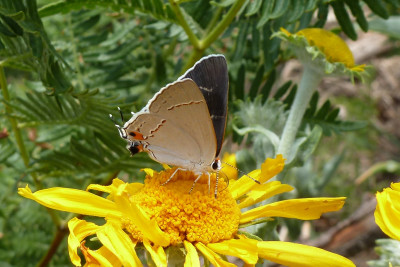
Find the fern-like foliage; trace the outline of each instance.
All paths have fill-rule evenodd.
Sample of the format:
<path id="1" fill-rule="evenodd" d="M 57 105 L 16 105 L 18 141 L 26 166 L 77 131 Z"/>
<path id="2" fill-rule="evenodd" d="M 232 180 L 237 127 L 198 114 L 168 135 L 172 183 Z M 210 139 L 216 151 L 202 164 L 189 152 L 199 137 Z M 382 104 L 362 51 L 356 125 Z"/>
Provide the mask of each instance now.
<path id="1" fill-rule="evenodd" d="M 373 266 L 380 267 L 387 266 L 389 265 L 396 266 L 400 265 L 400 258 L 397 252 L 399 251 L 400 247 L 400 241 L 392 239 L 379 239 L 375 241 L 377 245 L 375 248 L 375 250 L 380 257 L 379 259 L 370 261 L 368 263 L 369 266 Z"/>
<path id="2" fill-rule="evenodd" d="M 145 153 L 131 157 L 108 114 L 118 118 L 117 105 L 126 113 L 139 111 L 161 87 L 175 80 L 188 67 L 204 54 L 224 53 L 228 61 L 230 80 L 230 111 L 235 114 L 228 126 L 227 133 L 233 135 L 232 140 L 246 147 L 237 154 L 246 155 L 245 171 L 254 169 L 268 156 L 274 156 L 276 144 L 297 89 L 296 85 L 289 81 L 278 87 L 280 65 L 283 59 L 278 38 L 271 38 L 271 34 L 283 26 L 293 32 L 306 27 L 323 27 L 331 7 L 337 17 L 341 30 L 351 38 L 356 38 L 350 12 L 362 30 L 368 31 L 368 21 L 364 11 L 365 5 L 377 16 L 385 18 L 391 14 L 391 6 L 398 7 L 400 0 L 335 0 L 226 0 L 222 1 L 104 0 L 37 0 L 0 0 L 0 69 L 4 68 L 9 86 L 9 96 L 3 93 L 0 99 L 0 131 L 6 133 L 0 139 L 0 205 L 0 232 L 5 234 L 0 240 L 0 263 L 24 266 L 36 265 L 45 253 L 54 251 L 48 248 L 53 235 L 61 226 L 47 227 L 52 224 L 45 210 L 35 203 L 23 200 L 16 193 L 16 188 L 29 183 L 33 190 L 37 189 L 39 180 L 44 187 L 65 186 L 84 189 L 88 183 L 106 183 L 119 174 L 124 179 L 136 180 L 140 168 L 160 166 L 149 159 Z M 322 133 L 326 135 L 361 128 L 361 124 L 339 120 L 337 109 L 329 102 L 320 105 L 319 96 L 315 94 L 303 121 L 302 131 L 298 137 L 296 158 L 292 164 L 302 165 L 312 153 Z M 66 265 L 68 261 L 64 242 L 52 259 L 51 265 Z"/>
<path id="3" fill-rule="evenodd" d="M 318 125 L 322 128 L 324 135 L 329 136 L 333 133 L 331 132 L 337 133 L 349 131 L 355 131 L 363 128 L 368 124 L 363 121 L 346 121 L 340 120 L 339 115 L 339 108 L 334 107 L 329 100 L 326 100 L 319 109 L 317 106 L 319 102 L 319 93 L 315 92 L 312 97 L 310 101 L 309 106 L 304 116 L 304 121 L 312 127 L 315 125 Z"/>
<path id="4" fill-rule="evenodd" d="M 1 65 L 17 69 L 37 72 L 45 86 L 50 90 L 56 92 L 64 92 L 72 87 L 67 79 L 63 71 L 62 64 L 65 63 L 55 50 L 47 35 L 37 11 L 36 1 L 27 1 L 26 4 L 19 0 L 6 0 L 1 2 L 0 9 L 0 56 L 3 61 Z"/>

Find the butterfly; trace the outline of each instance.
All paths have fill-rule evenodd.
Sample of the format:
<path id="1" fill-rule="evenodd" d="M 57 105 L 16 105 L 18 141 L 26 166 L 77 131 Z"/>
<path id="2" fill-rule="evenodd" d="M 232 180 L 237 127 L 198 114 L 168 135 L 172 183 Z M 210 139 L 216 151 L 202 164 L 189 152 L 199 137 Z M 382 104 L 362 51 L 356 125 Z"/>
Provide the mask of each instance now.
<path id="1" fill-rule="evenodd" d="M 173 165 L 178 167 L 168 180 L 164 184 L 171 180 L 178 170 L 189 170 L 194 172 L 197 176 L 191 189 L 204 172 L 209 176 L 209 172 L 218 172 L 221 168 L 221 162 L 219 156 L 223 142 L 226 124 L 229 80 L 226 60 L 223 55 L 210 55 L 201 59 L 175 82 L 169 84 L 156 93 L 142 110 L 134 114 L 122 127 L 116 124 L 122 138 L 128 140 L 128 148 L 132 155 L 144 151 L 154 160 L 163 164 Z M 217 192 L 218 177 L 217 177 L 215 196 Z"/>

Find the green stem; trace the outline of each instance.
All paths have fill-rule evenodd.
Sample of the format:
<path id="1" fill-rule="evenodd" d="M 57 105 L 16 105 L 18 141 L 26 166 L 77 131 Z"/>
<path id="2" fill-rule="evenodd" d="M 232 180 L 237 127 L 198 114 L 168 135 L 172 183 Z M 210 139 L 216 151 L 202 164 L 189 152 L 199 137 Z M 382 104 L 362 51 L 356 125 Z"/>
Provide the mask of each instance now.
<path id="1" fill-rule="evenodd" d="M 199 41 L 198 39 L 186 21 L 186 20 L 182 11 L 177 2 L 173 0 L 169 0 L 171 7 L 175 14 L 177 18 L 179 23 L 187 35 L 191 44 L 195 47 L 193 48 L 198 48 L 199 46 Z"/>
<path id="2" fill-rule="evenodd" d="M 13 110 L 10 105 L 6 104 L 5 107 L 12 128 L 19 151 L 25 167 L 28 168 L 29 166 L 29 155 L 26 149 L 25 144 L 23 140 L 21 132 L 16 119 L 12 116 Z M 10 99 L 4 68 L 0 65 L 0 86 L 2 90 L 3 96 L 5 101 L 9 103 Z M 43 185 L 38 177 L 36 173 L 32 172 L 31 175 L 37 189 L 44 189 Z M 60 220 L 54 210 L 48 209 L 47 210 L 56 226 L 60 225 Z"/>
<path id="3" fill-rule="evenodd" d="M 294 155 L 290 154 L 294 141 L 304 115 L 305 111 L 312 96 L 323 76 L 309 67 L 305 67 L 295 98 L 290 110 L 289 116 L 286 122 L 279 145 L 277 152 L 277 154 L 282 154 L 285 158 L 289 159 L 288 161 L 289 163 Z"/>
<path id="4" fill-rule="evenodd" d="M 208 33 L 212 31 L 215 27 L 215 26 L 217 23 L 223 10 L 222 6 L 221 8 L 220 6 L 214 14 L 213 17 L 210 22 L 207 26 L 206 31 L 204 32 Z"/>
<path id="5" fill-rule="evenodd" d="M 195 46 L 183 70 L 185 70 L 191 67 L 195 62 L 199 60 L 206 49 L 211 46 L 211 45 L 226 29 L 230 24 L 237 14 L 240 9 L 247 0 L 237 0 L 232 6 L 227 13 L 218 24 L 218 25 L 214 27 L 211 31 L 206 37 L 199 41 L 197 46 Z"/>
<path id="6" fill-rule="evenodd" d="M 57 229 L 57 231 L 55 235 L 48 251 L 47 252 L 40 261 L 37 266 L 39 267 L 43 267 L 48 266 L 52 258 L 57 251 L 57 249 L 63 240 L 64 238 L 69 232 L 66 224 L 61 224 Z"/>
<path id="7" fill-rule="evenodd" d="M 200 49 L 204 51 L 207 48 L 223 33 L 230 24 L 237 14 L 237 13 L 246 1 L 247 0 L 237 0 L 232 6 L 216 27 L 200 42 Z"/>
<path id="8" fill-rule="evenodd" d="M 14 133 L 17 144 L 19 150 L 24 163 L 25 167 L 29 167 L 29 157 L 25 146 L 22 137 L 22 135 L 18 127 L 16 119 L 10 115 L 13 113 L 12 107 L 6 103 L 5 107 L 6 111 L 9 116 L 9 120 L 12 128 L 13 133 Z M 0 67 L 0 86 L 1 86 L 4 99 L 6 102 L 10 102 L 10 98 L 7 85 L 4 69 L 1 65 Z"/>

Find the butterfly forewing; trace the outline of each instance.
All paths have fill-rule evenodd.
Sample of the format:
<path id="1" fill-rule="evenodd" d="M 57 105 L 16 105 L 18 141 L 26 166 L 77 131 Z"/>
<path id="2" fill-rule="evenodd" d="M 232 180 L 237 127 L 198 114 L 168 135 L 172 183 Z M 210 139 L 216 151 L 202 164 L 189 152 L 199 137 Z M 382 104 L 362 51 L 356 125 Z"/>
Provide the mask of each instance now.
<path id="1" fill-rule="evenodd" d="M 195 82 L 189 79 L 184 79 L 168 85 L 153 97 L 143 111 L 137 113 L 125 124 L 124 128 L 128 136 L 128 139 L 132 141 L 141 141 L 147 145 L 147 150 L 152 158 L 159 162 L 192 169 L 198 171 L 207 171 L 203 169 L 212 165 L 217 147 L 217 142 L 213 126 L 205 99 Z"/>

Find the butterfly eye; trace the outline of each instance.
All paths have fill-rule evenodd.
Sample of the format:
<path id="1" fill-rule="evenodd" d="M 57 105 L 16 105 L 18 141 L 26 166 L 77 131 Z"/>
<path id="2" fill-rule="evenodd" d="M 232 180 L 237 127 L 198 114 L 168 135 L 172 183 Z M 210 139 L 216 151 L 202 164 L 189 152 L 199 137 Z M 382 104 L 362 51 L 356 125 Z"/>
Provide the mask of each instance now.
<path id="1" fill-rule="evenodd" d="M 220 169 L 221 167 L 221 163 L 219 159 L 215 159 L 211 166 L 214 171 L 216 171 Z"/>

